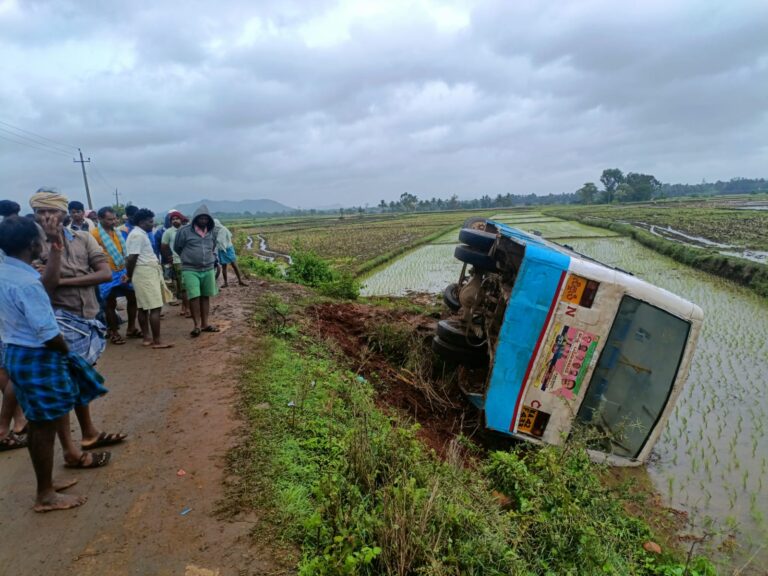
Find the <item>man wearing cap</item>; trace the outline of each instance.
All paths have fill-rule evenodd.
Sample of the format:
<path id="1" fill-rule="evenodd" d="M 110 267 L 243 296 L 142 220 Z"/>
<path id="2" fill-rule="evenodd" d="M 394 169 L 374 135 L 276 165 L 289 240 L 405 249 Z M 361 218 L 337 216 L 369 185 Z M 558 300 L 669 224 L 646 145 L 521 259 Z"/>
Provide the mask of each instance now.
<path id="1" fill-rule="evenodd" d="M 63 249 L 59 258 L 48 260 L 50 252 L 48 242 L 44 243 L 40 262 L 48 264 L 42 281 L 50 296 L 56 318 L 70 351 L 80 355 L 90 364 L 95 364 L 105 347 L 105 326 L 95 318 L 99 311 L 99 304 L 94 287 L 111 280 L 112 274 L 106 257 L 96 240 L 88 233 L 63 229 Z M 41 223 L 54 219 L 61 223 L 67 214 L 67 197 L 53 190 L 42 188 L 29 199 L 37 221 Z M 101 432 L 94 426 L 88 405 L 75 407 L 82 434 L 81 448 L 85 450 L 120 443 L 126 438 L 126 434 Z M 68 464 L 90 467 L 87 455 L 82 453 L 70 440 L 65 447 L 65 458 Z"/>
<path id="2" fill-rule="evenodd" d="M 68 205 L 68 209 L 71 220 L 70 224 L 68 226 L 69 230 L 74 231 L 78 231 L 89 232 L 95 228 L 94 222 L 85 216 L 85 209 L 83 203 L 78 201 L 71 201 Z"/>

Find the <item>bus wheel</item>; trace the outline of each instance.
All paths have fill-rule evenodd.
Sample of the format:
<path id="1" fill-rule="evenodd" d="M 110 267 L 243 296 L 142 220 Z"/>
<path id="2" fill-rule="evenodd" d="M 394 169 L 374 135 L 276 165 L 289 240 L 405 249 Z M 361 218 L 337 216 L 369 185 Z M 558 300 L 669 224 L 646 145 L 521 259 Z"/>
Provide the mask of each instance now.
<path id="1" fill-rule="evenodd" d="M 448 308 L 455 312 L 459 310 L 461 307 L 458 296 L 458 283 L 452 283 L 447 286 L 444 290 L 443 294 L 443 298 L 444 302 Z"/>
<path id="2" fill-rule="evenodd" d="M 463 365 L 469 367 L 478 368 L 487 366 L 489 360 L 488 356 L 484 350 L 480 351 L 473 349 L 456 345 L 443 341 L 439 336 L 435 336 L 432 341 L 432 349 L 445 363 L 452 364 Z"/>
<path id="3" fill-rule="evenodd" d="M 438 323 L 437 330 L 437 336 L 444 342 L 477 351 L 484 351 L 486 346 L 486 340 L 478 337 L 473 334 L 467 336 L 463 323 L 455 320 L 442 320 Z"/>
<path id="4" fill-rule="evenodd" d="M 496 235 L 491 233 L 464 227 L 460 232 L 459 237 L 459 242 L 483 251 L 486 253 L 491 249 L 496 240 Z"/>
<path id="5" fill-rule="evenodd" d="M 464 229 L 471 229 L 480 231 L 484 231 L 486 227 L 486 219 L 478 217 L 470 217 L 463 222 L 462 227 Z"/>
<path id="6" fill-rule="evenodd" d="M 491 271 L 496 271 L 496 264 L 494 259 L 488 256 L 487 252 L 478 249 L 463 245 L 459 245 L 455 248 L 454 257 L 480 270 Z"/>

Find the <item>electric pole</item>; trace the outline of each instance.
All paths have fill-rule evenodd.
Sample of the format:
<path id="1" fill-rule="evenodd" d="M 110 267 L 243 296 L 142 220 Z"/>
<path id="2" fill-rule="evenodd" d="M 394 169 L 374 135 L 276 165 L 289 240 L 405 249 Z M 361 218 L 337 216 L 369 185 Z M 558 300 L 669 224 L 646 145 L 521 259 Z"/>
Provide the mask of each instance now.
<path id="1" fill-rule="evenodd" d="M 115 198 L 116 208 L 118 208 L 119 210 L 120 206 L 118 189 L 117 187 L 115 190 Z"/>
<path id="2" fill-rule="evenodd" d="M 90 158 L 84 161 L 82 151 L 78 148 L 80 160 L 73 159 L 73 162 L 81 164 L 82 172 L 86 191 L 87 199 L 89 210 L 93 210 L 93 206 L 91 197 L 85 168 L 84 164 L 91 161 Z"/>

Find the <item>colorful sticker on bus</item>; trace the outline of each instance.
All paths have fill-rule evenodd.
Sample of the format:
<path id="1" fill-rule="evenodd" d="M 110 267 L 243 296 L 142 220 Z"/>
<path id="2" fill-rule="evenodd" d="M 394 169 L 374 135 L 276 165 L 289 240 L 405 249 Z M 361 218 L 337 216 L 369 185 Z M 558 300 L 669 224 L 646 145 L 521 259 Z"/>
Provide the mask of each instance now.
<path id="1" fill-rule="evenodd" d="M 551 331 L 543 351 L 545 360 L 540 369 L 536 379 L 536 386 L 541 390 L 565 397 L 570 400 L 574 399 L 578 394 L 599 340 L 598 336 L 581 329 L 565 325 L 556 324 Z"/>

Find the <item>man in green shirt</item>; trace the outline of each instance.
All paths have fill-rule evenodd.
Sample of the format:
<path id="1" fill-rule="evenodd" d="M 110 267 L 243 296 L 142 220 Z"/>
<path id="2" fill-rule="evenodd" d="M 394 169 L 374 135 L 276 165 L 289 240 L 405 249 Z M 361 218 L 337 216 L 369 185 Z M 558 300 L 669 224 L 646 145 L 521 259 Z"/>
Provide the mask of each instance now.
<path id="1" fill-rule="evenodd" d="M 164 264 L 172 265 L 174 288 L 174 293 L 177 300 L 181 300 L 182 304 L 181 315 L 188 317 L 191 316 L 187 294 L 183 285 L 181 259 L 173 248 L 177 232 L 182 225 L 188 221 L 180 212 L 173 210 L 169 214 L 171 226 L 165 230 L 162 236 L 161 243 L 161 252 Z"/>

